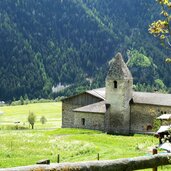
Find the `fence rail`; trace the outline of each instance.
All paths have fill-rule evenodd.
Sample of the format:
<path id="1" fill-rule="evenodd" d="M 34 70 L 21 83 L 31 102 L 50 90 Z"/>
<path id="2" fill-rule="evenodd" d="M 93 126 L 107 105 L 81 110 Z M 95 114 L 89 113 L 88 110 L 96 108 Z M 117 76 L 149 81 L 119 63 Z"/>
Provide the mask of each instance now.
<path id="1" fill-rule="evenodd" d="M 53 171 L 51 170 L 56 171 L 129 171 L 142 169 L 153 168 L 159 166 L 167 165 L 171 164 L 171 153 L 167 153 L 165 154 L 156 154 L 151 156 L 135 157 L 136 158 L 119 159 L 115 160 L 99 161 L 84 162 L 70 163 L 53 164 L 47 165 L 40 165 L 26 166 L 14 168 L 8 168 L 10 169 L 4 168 L 6 169 L 0 169 L 0 171 Z"/>

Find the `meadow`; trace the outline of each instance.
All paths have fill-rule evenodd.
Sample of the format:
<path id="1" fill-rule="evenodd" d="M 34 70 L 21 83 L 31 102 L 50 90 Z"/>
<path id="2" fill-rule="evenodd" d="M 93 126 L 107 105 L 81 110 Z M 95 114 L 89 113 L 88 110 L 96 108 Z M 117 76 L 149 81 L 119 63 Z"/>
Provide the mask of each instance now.
<path id="1" fill-rule="evenodd" d="M 20 128 L 20 127 L 24 128 L 25 126 L 26 128 L 30 125 L 29 124 L 27 120 L 29 113 L 29 112 L 33 112 L 36 116 L 35 129 L 53 129 L 61 127 L 61 103 L 59 102 L 49 102 L 47 103 L 36 103 L 24 105 L 12 106 L 6 106 L 0 107 L 0 111 L 4 113 L 0 115 L 0 129 L 9 129 L 13 127 L 14 127 L 15 130 L 15 126 Z M 41 124 L 40 119 L 43 115 L 47 120 L 47 123 L 43 125 Z"/>
<path id="2" fill-rule="evenodd" d="M 151 151 L 154 146 L 158 144 L 158 139 L 152 136 L 143 135 L 125 136 L 120 136 L 108 135 L 103 133 L 99 131 L 95 131 L 80 129 L 61 129 L 61 102 L 55 102 L 53 103 L 42 103 L 32 104 L 17 106 L 8 106 L 0 107 L 0 111 L 4 111 L 4 114 L 0 116 L 0 168 L 12 167 L 26 165 L 30 165 L 34 164 L 38 161 L 44 159 L 50 159 L 52 163 L 57 163 L 57 155 L 60 154 L 60 162 L 67 162 L 84 161 L 97 160 L 97 154 L 99 153 L 101 160 L 124 158 L 148 155 L 151 155 Z M 35 113 L 37 119 L 34 130 L 30 129 L 27 120 L 28 114 L 30 111 Z M 44 125 L 40 121 L 40 116 L 46 116 L 47 121 Z M 170 170 L 169 167 L 160 167 L 159 170 Z M 18 127 L 15 126 L 19 123 Z"/>

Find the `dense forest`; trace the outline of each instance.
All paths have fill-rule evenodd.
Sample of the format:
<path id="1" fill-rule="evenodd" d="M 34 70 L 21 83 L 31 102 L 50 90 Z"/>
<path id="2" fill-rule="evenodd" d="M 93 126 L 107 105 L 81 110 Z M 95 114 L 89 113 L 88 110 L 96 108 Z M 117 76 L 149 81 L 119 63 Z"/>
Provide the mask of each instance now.
<path id="1" fill-rule="evenodd" d="M 154 0 L 150 0 L 146 1 L 142 0 L 1 0 L 0 3 L 0 100 L 7 100 L 18 99 L 22 96 L 30 99 L 37 98 L 46 98 L 56 96 L 52 94 L 52 87 L 60 84 L 64 85 L 69 85 L 67 89 L 56 94 L 56 95 L 70 95 L 87 89 L 104 86 L 106 73 L 107 73 L 108 61 L 119 51 L 123 54 L 124 58 L 131 70 L 133 75 L 136 90 L 151 91 L 158 89 L 170 92 L 171 79 L 169 77 L 171 73 L 171 68 L 170 64 L 165 63 L 165 59 L 170 53 L 168 50 L 161 46 L 159 41 L 151 36 L 148 32 L 148 26 L 155 18 L 158 14 L 158 8 Z"/>

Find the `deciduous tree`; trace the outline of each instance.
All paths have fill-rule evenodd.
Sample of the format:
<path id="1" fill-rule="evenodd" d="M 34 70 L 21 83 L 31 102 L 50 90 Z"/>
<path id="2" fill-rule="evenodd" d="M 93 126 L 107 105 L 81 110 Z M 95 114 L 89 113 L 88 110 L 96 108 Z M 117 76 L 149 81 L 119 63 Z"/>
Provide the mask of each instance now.
<path id="1" fill-rule="evenodd" d="M 171 49 L 171 1 L 169 0 L 156 0 L 157 2 L 161 7 L 161 19 L 157 20 L 150 24 L 149 28 L 149 32 L 155 36 L 155 37 L 159 37 L 159 38 L 164 46 L 167 48 Z M 166 60 L 166 62 L 171 62 L 171 57 L 168 57 Z"/>
<path id="2" fill-rule="evenodd" d="M 31 125 L 32 129 L 34 129 L 34 125 L 36 121 L 36 116 L 33 112 L 29 112 L 28 119 L 29 124 Z"/>

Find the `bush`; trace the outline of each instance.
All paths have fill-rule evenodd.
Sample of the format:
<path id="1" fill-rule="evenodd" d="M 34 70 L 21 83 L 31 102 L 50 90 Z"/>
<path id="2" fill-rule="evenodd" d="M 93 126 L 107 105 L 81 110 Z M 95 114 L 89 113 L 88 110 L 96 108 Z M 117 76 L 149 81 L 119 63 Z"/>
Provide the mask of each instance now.
<path id="1" fill-rule="evenodd" d="M 46 120 L 45 116 L 43 116 L 40 118 L 40 122 L 43 124 L 45 124 L 47 122 L 47 118 Z"/>

